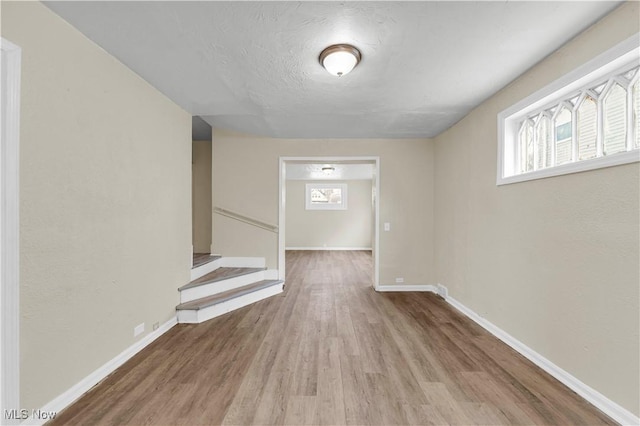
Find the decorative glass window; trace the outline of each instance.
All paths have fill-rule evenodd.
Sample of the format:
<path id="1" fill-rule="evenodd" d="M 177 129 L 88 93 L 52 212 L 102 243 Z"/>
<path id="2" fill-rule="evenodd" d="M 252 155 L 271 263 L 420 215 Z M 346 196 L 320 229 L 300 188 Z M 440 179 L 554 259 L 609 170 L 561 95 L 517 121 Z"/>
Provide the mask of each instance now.
<path id="1" fill-rule="evenodd" d="M 577 132 L 578 160 L 584 160 L 597 157 L 598 111 L 596 101 L 590 94 L 584 94 L 581 98 L 579 105 L 576 111 L 576 128 Z"/>
<path id="2" fill-rule="evenodd" d="M 639 72 L 636 72 L 635 78 L 635 82 L 633 86 L 632 92 L 632 96 L 633 102 L 632 101 L 633 109 L 633 122 L 637 124 L 640 119 L 640 81 L 638 77 Z M 640 148 L 640 126 L 636 124 L 635 129 L 635 144 L 634 148 Z"/>
<path id="3" fill-rule="evenodd" d="M 347 184 L 325 183 L 311 183 L 305 185 L 306 191 L 306 210 L 347 210 Z"/>
<path id="4" fill-rule="evenodd" d="M 559 113 L 555 117 L 554 123 L 555 127 L 554 136 L 554 143 L 556 152 L 555 159 L 556 160 L 549 165 L 559 165 L 571 162 L 572 158 L 572 115 L 571 107 L 564 104 L 558 108 Z"/>
<path id="5" fill-rule="evenodd" d="M 537 169 L 548 167 L 553 163 L 553 158 L 552 156 L 553 152 L 551 132 L 551 117 L 549 113 L 541 113 L 537 120 L 536 128 L 535 128 L 537 144 L 535 148 L 535 163 Z"/>
<path id="6" fill-rule="evenodd" d="M 611 85 L 603 100 L 603 138 L 603 155 L 609 155 L 624 151 L 626 150 L 627 130 L 627 126 L 629 111 L 627 111 L 627 100 L 628 96 L 627 91 L 617 81 Z M 634 139 L 632 134 L 629 139 Z M 629 93 L 631 97 L 634 95 Z M 637 145 L 637 141 L 633 145 Z"/>
<path id="7" fill-rule="evenodd" d="M 499 151 L 497 184 L 505 184 L 633 162 L 640 161 L 640 55 L 637 35 L 635 36 L 499 114 Z"/>

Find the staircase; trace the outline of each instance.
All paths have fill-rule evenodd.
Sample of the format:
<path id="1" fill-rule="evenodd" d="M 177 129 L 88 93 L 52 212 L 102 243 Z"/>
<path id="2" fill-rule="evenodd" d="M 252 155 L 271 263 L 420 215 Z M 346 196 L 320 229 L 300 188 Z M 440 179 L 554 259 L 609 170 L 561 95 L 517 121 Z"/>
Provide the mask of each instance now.
<path id="1" fill-rule="evenodd" d="M 244 258 L 224 257 L 212 255 L 191 270 L 191 282 L 179 288 L 180 294 L 180 303 L 176 308 L 179 323 L 199 323 L 216 317 L 258 301 L 282 293 L 284 286 L 284 282 L 278 279 L 278 271 L 265 268 L 265 258 Z"/>

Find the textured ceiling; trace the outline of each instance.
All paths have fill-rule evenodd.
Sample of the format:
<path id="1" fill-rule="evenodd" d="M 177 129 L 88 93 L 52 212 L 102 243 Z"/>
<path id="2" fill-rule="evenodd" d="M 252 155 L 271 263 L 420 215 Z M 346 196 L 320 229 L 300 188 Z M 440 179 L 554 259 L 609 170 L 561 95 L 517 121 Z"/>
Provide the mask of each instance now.
<path id="1" fill-rule="evenodd" d="M 481 102 L 617 6 L 618 2 L 503 1 L 499 2 L 280 2 L 101 2 L 45 2 L 50 8 L 193 115 L 200 115 L 211 125 L 265 136 L 313 138 L 336 137 L 433 137 L 455 123 Z M 362 50 L 362 62 L 352 73 L 340 78 L 328 74 L 318 63 L 318 54 L 327 46 L 335 43 L 350 43 Z"/>

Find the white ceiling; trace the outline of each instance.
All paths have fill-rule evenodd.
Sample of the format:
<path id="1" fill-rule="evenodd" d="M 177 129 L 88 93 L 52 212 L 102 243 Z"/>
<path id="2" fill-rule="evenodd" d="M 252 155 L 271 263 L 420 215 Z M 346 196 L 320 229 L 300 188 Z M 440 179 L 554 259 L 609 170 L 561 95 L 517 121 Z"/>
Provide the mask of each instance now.
<path id="1" fill-rule="evenodd" d="M 45 3 L 54 11 L 193 115 L 200 115 L 211 125 L 265 136 L 317 138 L 334 137 L 433 137 L 454 124 L 481 102 L 617 6 L 619 2 L 580 1 L 410 2 L 192 2 L 73 1 Z M 362 51 L 362 62 L 351 74 L 339 78 L 328 74 L 318 63 L 318 55 L 327 46 L 335 43 L 351 43 Z"/>
<path id="2" fill-rule="evenodd" d="M 374 165 L 369 163 L 359 163 L 355 164 L 351 163 L 297 163 L 287 162 L 286 167 L 286 180 L 372 180 L 374 171 Z M 326 172 L 321 169 L 324 167 L 331 167 L 335 170 Z"/>

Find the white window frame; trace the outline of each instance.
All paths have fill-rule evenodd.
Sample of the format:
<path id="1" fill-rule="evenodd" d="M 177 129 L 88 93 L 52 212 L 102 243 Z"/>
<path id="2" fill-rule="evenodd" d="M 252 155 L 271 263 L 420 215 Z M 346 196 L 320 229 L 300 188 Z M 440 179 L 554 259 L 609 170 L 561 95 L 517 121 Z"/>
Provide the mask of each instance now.
<path id="1" fill-rule="evenodd" d="M 640 161 L 640 150 L 636 149 L 596 158 L 568 163 L 519 174 L 516 169 L 518 144 L 519 123 L 534 112 L 542 110 L 583 91 L 585 87 L 589 87 L 599 79 L 609 78 L 617 73 L 623 67 L 638 64 L 640 56 L 640 32 L 622 42 L 590 61 L 498 114 L 498 149 L 497 174 L 496 185 L 502 185 L 585 171 Z M 573 117 L 575 128 L 575 111 Z M 571 134 L 576 137 L 575 131 Z"/>
<path id="2" fill-rule="evenodd" d="M 347 210 L 347 183 L 309 183 L 305 185 L 305 196 L 306 210 Z M 341 188 L 341 204 L 313 204 L 311 201 L 311 191 L 314 189 L 329 189 L 332 188 Z"/>

